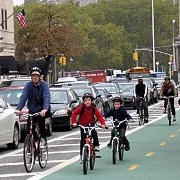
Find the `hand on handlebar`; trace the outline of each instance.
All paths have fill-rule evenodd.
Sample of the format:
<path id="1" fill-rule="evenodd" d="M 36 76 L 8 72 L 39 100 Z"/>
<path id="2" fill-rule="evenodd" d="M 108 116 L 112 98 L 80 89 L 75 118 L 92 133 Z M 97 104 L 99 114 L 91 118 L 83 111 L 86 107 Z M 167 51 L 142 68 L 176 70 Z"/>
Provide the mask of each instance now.
<path id="1" fill-rule="evenodd" d="M 77 127 L 77 123 L 73 123 L 73 125 L 72 123 L 73 127 Z"/>

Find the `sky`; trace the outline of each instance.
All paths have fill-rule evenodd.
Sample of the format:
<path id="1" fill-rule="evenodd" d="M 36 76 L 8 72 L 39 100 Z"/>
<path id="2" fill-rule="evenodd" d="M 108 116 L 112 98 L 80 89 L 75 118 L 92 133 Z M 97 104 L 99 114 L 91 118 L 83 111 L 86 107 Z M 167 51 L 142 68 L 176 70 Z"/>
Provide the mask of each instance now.
<path id="1" fill-rule="evenodd" d="M 14 6 L 18 5 L 22 5 L 24 2 L 24 0 L 13 0 L 13 4 Z"/>

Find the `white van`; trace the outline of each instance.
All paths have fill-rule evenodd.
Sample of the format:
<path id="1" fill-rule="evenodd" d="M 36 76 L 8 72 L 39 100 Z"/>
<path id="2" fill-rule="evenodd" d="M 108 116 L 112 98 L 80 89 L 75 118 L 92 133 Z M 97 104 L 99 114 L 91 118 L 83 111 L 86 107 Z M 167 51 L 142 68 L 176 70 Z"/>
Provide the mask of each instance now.
<path id="1" fill-rule="evenodd" d="M 58 78 L 57 84 L 58 83 L 65 83 L 72 82 L 76 82 L 78 80 L 74 77 L 65 77 L 63 78 Z"/>

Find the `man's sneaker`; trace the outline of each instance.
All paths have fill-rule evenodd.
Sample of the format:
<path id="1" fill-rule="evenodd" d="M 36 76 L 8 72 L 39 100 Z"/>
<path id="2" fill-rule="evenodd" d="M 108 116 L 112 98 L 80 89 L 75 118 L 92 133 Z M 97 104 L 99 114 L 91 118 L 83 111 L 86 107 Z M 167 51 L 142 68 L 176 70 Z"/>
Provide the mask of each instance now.
<path id="1" fill-rule="evenodd" d="M 111 148 L 111 144 L 110 141 L 107 145 L 108 148 Z"/>
<path id="2" fill-rule="evenodd" d="M 163 113 L 166 114 L 166 109 L 164 109 Z"/>
<path id="3" fill-rule="evenodd" d="M 95 151 L 100 151 L 99 146 L 95 146 Z"/>
<path id="4" fill-rule="evenodd" d="M 145 118 L 144 121 L 144 123 L 148 123 L 148 118 Z"/>
<path id="5" fill-rule="evenodd" d="M 174 115 L 173 117 L 173 122 L 177 121 L 176 120 L 176 117 Z"/>
<path id="6" fill-rule="evenodd" d="M 139 111 L 137 110 L 136 114 L 139 114 Z"/>
<path id="7" fill-rule="evenodd" d="M 129 144 L 126 144 L 125 146 L 125 150 L 128 151 L 130 150 L 130 148 Z"/>

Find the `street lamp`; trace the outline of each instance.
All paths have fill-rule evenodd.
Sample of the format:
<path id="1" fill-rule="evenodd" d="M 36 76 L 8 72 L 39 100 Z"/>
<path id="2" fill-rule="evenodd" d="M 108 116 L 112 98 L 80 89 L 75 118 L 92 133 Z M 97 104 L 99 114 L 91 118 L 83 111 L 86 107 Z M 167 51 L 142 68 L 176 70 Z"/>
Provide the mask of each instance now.
<path id="1" fill-rule="evenodd" d="M 175 35 L 174 30 L 175 20 L 172 21 L 173 25 L 173 67 L 174 65 L 173 69 L 175 72 L 177 68 L 176 67 L 176 63 L 175 50 L 175 43 L 174 39 Z"/>
<path id="2" fill-rule="evenodd" d="M 157 72 L 159 72 L 159 68 L 158 70 L 159 66 L 159 62 L 156 62 Z"/>
<path id="3" fill-rule="evenodd" d="M 153 70 L 155 73 L 155 41 L 154 28 L 154 0 L 152 0 L 152 35 L 153 49 Z"/>
<path id="4" fill-rule="evenodd" d="M 169 66 L 169 76 L 171 79 L 171 65 L 172 65 L 171 61 L 168 62 Z"/>

